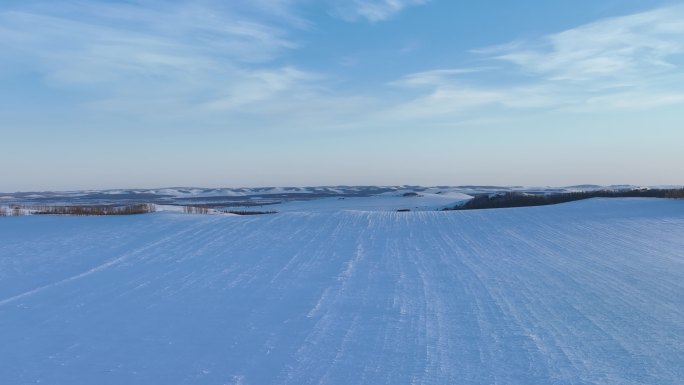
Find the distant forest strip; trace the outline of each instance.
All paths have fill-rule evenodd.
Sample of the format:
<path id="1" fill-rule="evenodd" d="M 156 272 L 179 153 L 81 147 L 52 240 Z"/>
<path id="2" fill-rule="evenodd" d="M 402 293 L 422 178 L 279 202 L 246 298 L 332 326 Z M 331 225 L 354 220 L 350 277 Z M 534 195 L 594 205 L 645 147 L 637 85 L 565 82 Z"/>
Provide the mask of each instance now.
<path id="1" fill-rule="evenodd" d="M 253 215 L 274 214 L 278 211 L 267 211 L 245 210 L 219 210 L 210 208 L 209 205 L 197 205 L 195 206 L 183 206 L 183 212 L 189 214 L 210 214 L 214 213 L 223 214 L 249 215 Z"/>
<path id="2" fill-rule="evenodd" d="M 242 210 L 230 210 L 228 211 L 221 211 L 224 213 L 239 215 L 258 215 L 271 214 L 275 214 L 278 212 L 276 211 L 258 211 L 246 210 L 248 211 Z"/>
<path id="3" fill-rule="evenodd" d="M 619 198 L 636 197 L 659 198 L 669 198 L 684 199 L 684 189 L 635 189 L 633 190 L 605 190 L 578 192 L 543 194 L 533 194 L 521 192 L 509 192 L 497 194 L 485 194 L 477 196 L 470 200 L 460 205 L 444 209 L 445 211 L 462 210 L 488 209 L 521 207 L 540 206 L 557 204 L 593 198 Z"/>
<path id="4" fill-rule="evenodd" d="M 29 214 L 34 215 L 61 215 L 84 216 L 128 215 L 143 214 L 156 211 L 156 205 L 145 203 L 120 206 L 110 205 L 67 206 L 21 206 L 17 205 L 7 208 L 0 208 L 0 216 L 20 216 Z"/>
<path id="5" fill-rule="evenodd" d="M 150 213 L 156 211 L 156 205 L 147 203 L 123 205 L 55 205 L 51 206 L 45 205 L 38 206 L 32 205 L 13 205 L 6 207 L 0 206 L 0 216 L 50 215 L 91 216 L 130 215 Z M 183 213 L 188 214 L 225 214 L 248 215 L 276 214 L 277 211 L 234 210 L 217 210 L 204 206 L 182 206 Z"/>

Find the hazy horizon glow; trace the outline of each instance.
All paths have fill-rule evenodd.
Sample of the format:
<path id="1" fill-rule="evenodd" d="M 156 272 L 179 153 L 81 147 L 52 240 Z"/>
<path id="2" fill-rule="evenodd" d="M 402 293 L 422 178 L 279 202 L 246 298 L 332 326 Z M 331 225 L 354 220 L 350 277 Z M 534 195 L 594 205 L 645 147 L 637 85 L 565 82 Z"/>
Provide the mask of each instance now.
<path id="1" fill-rule="evenodd" d="M 82 1 L 8 0 L 0 4 L 0 183 L 1 192 L 183 186 L 229 187 L 341 185 L 546 185 L 609 184 L 667 185 L 682 184 L 681 167 L 684 161 L 684 6 L 675 1 L 607 0 L 540 4 L 534 0 L 466 2 L 439 0 L 303 0 L 201 1 L 119 0 Z"/>

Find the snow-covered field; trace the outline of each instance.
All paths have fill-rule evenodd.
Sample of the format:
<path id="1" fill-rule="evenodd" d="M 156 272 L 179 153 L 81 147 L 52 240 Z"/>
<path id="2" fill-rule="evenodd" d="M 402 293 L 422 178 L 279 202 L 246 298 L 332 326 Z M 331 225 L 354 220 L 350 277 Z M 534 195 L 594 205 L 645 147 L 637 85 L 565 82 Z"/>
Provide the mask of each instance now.
<path id="1" fill-rule="evenodd" d="M 118 217 L 75 217 L 37 216 L 0 218 L 0 384 L 425 384 L 684 384 L 684 201 L 644 199 L 596 199 L 560 205 L 530 208 L 449 212 L 330 211 L 281 213 L 261 216 L 184 215 L 170 212 Z"/>

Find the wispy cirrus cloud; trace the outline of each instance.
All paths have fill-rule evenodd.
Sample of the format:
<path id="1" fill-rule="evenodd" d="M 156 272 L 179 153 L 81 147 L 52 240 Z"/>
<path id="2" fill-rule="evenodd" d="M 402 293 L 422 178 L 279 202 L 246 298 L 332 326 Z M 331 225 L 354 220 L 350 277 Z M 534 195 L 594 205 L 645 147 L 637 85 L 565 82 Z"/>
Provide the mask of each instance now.
<path id="1" fill-rule="evenodd" d="M 403 104 L 398 110 L 405 114 L 412 110 L 416 116 L 435 114 L 459 114 L 488 104 L 510 109 L 540 108 L 573 111 L 604 111 L 624 109 L 648 109 L 684 103 L 684 6 L 671 6 L 641 13 L 601 20 L 534 40 L 521 40 L 473 51 L 488 67 L 431 70 L 407 75 L 391 84 L 422 90 L 412 101 Z M 482 71 L 506 80 L 504 85 L 480 82 Z"/>
<path id="2" fill-rule="evenodd" d="M 351 22 L 362 20 L 366 20 L 372 22 L 384 21 L 393 17 L 405 9 L 412 6 L 422 5 L 427 3 L 431 0 L 331 0 L 334 15 Z"/>
<path id="3" fill-rule="evenodd" d="M 307 70 L 279 60 L 284 56 L 301 48 L 290 32 L 292 28 L 309 28 L 291 8 L 296 2 L 282 0 L 274 10 L 265 2 L 237 2 L 221 7 L 219 2 L 174 2 L 138 1 L 114 3 L 85 1 L 73 3 L 66 8 L 44 1 L 30 1 L 13 8 L 0 9 L 0 72 L 35 77 L 41 92 L 46 88 L 74 99 L 66 108 L 73 108 L 75 121 L 85 115 L 122 117 L 127 122 L 150 122 L 150 130 L 156 130 L 160 124 L 187 125 L 188 129 L 207 126 L 247 131 L 254 128 L 273 129 L 326 129 L 354 126 L 372 108 L 378 108 L 379 104 L 372 95 L 345 95 L 328 87 L 332 75 Z M 269 17 L 259 16 L 266 11 Z"/>
<path id="4" fill-rule="evenodd" d="M 438 86 L 447 83 L 464 75 L 482 72 L 491 69 L 491 67 L 476 67 L 472 68 L 461 68 L 439 69 L 419 72 L 406 75 L 400 79 L 392 83 L 393 85 L 413 87 L 414 86 Z"/>
<path id="5" fill-rule="evenodd" d="M 114 3 L 85 1 L 58 5 L 43 1 L 30 1 L 19 6 L 0 10 L 0 71 L 37 74 L 41 82 L 69 93 L 75 89 L 88 90 L 89 96 L 82 104 L 94 109 L 145 115 L 202 109 L 209 105 L 222 106 L 225 110 L 270 99 L 282 93 L 295 93 L 307 88 L 317 76 L 291 66 L 273 63 L 285 53 L 299 47 L 289 36 L 288 29 L 302 27 L 300 21 L 287 6 L 289 2 L 283 0 L 270 7 L 257 2 L 252 5 L 226 6 L 216 2 L 172 2 L 139 1 Z M 266 22 L 269 18 L 262 13 L 273 15 L 279 22 Z"/>
<path id="6" fill-rule="evenodd" d="M 0 71 L 37 75 L 44 84 L 69 94 L 76 90 L 86 93 L 78 107 L 136 117 L 192 116 L 198 124 L 220 122 L 243 122 L 242 127 L 279 127 L 303 129 L 382 127 L 473 116 L 493 110 L 499 114 L 526 109 L 578 111 L 656 108 L 684 103 L 683 53 L 684 6 L 676 6 L 594 22 L 555 34 L 476 50 L 468 62 L 482 64 L 478 67 L 468 66 L 413 72 L 389 82 L 387 87 L 345 89 L 336 87 L 344 75 L 333 71 L 303 69 L 281 58 L 305 49 L 293 35 L 292 30 L 306 30 L 311 25 L 297 14 L 298 0 L 240 2 L 196 1 L 167 2 L 157 1 L 102 2 L 80 1 L 58 6 L 52 2 L 31 0 L 0 9 Z M 408 6 L 426 3 L 422 0 L 356 1 L 334 3 L 344 7 L 350 20 L 380 21 L 391 17 Z M 357 64 L 352 58 L 345 65 Z"/>
<path id="7" fill-rule="evenodd" d="M 532 74 L 543 76 L 551 80 L 573 80 L 577 81 L 602 79 L 606 80 L 631 78 L 666 72 L 674 69 L 681 64 L 681 56 L 684 51 L 684 6 L 672 6 L 641 13 L 606 19 L 565 31 L 547 36 L 536 41 L 520 42 L 484 49 L 479 52 L 492 55 L 499 60 L 511 63 Z"/>
<path id="8" fill-rule="evenodd" d="M 274 70 L 257 70 L 249 71 L 243 74 L 237 83 L 228 88 L 226 93 L 216 99 L 208 101 L 205 106 L 213 110 L 230 110 L 247 106 L 254 103 L 266 101 L 278 97 L 286 98 L 293 96 L 290 93 L 294 90 L 298 90 L 300 94 L 305 92 L 308 87 L 308 93 L 314 93 L 316 88 L 313 84 L 319 78 L 317 75 L 290 67 L 285 67 Z"/>

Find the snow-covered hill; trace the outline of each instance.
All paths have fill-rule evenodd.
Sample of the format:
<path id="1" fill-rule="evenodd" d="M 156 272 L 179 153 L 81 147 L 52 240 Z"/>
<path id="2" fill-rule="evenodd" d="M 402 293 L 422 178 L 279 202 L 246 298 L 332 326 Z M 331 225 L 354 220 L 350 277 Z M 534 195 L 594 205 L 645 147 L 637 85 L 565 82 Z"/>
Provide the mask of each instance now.
<path id="1" fill-rule="evenodd" d="M 288 212 L 267 216 L 210 216 L 163 213 L 116 217 L 0 217 L 0 384 L 408 384 L 681 384 L 684 377 L 684 201 L 645 199 L 596 199 L 547 207 L 457 212 L 384 212 L 380 211 Z"/>
<path id="2" fill-rule="evenodd" d="M 412 191 L 408 192 L 402 191 L 362 197 L 355 196 L 349 197 L 344 196 L 286 200 L 278 203 L 270 203 L 265 205 L 233 206 L 227 208 L 234 210 L 248 210 L 252 209 L 263 210 L 274 210 L 280 212 L 326 212 L 344 210 L 377 211 L 395 211 L 399 210 L 422 211 L 432 211 L 454 206 L 460 202 L 469 200 L 473 196 L 455 192 L 439 193 L 425 192 L 417 193 Z"/>
<path id="3" fill-rule="evenodd" d="M 257 203 L 281 203 L 297 200 L 338 197 L 366 197 L 382 195 L 394 195 L 413 192 L 419 194 L 466 195 L 513 191 L 551 193 L 579 191 L 588 191 L 600 189 L 631 189 L 635 186 L 608 186 L 582 185 L 566 187 L 534 187 L 512 186 L 505 187 L 491 186 L 459 186 L 455 187 L 445 186 L 433 187 L 411 186 L 335 186 L 305 187 L 269 187 L 247 188 L 181 188 L 139 189 L 96 190 L 68 191 L 64 192 L 56 191 L 0 193 L 0 203 L 57 203 L 78 204 L 117 203 L 128 201 L 143 201 L 148 203 L 175 204 L 207 203 L 214 204 L 238 204 L 248 202 Z"/>

